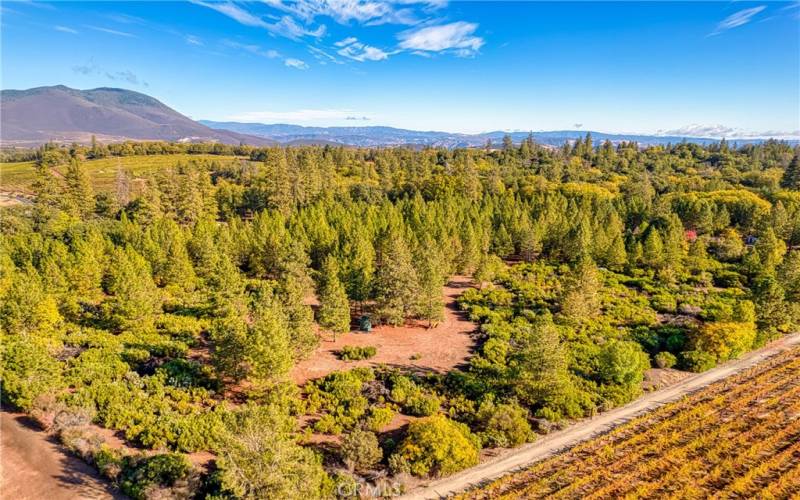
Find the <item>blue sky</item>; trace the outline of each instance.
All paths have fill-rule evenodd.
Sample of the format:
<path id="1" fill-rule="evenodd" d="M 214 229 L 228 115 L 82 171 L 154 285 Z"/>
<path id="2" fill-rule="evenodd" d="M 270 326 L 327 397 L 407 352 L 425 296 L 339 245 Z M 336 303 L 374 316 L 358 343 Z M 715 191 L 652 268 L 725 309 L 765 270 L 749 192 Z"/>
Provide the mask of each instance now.
<path id="1" fill-rule="evenodd" d="M 674 133 L 722 136 L 800 136 L 800 2 L 475 2 L 362 0 L 223 2 L 199 1 L 191 2 L 2 2 L 2 87 L 8 89 L 60 84 L 78 88 L 117 86 L 148 93 L 192 118 L 314 125 L 386 125 L 417 129 L 455 131 L 587 129 L 611 132 Z"/>

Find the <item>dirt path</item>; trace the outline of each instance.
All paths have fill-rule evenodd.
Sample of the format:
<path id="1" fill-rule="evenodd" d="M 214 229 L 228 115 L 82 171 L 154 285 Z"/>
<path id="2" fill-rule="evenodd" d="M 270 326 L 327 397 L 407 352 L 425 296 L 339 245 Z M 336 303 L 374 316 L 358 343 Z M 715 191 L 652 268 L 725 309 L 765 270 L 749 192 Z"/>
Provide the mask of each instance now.
<path id="1" fill-rule="evenodd" d="M 757 364 L 763 360 L 800 343 L 800 332 L 785 337 L 761 349 L 748 353 L 741 358 L 724 364 L 714 369 L 690 377 L 677 384 L 662 390 L 652 392 L 627 405 L 579 422 L 563 430 L 548 435 L 534 442 L 449 477 L 427 483 L 401 497 L 405 499 L 428 499 L 444 497 L 480 484 L 531 464 L 588 439 L 603 433 L 618 425 L 622 424 L 636 416 L 678 399 L 683 396 Z"/>
<path id="2" fill-rule="evenodd" d="M 423 324 L 412 324 L 400 327 L 384 326 L 375 327 L 371 333 L 353 332 L 338 335 L 335 343 L 329 334 L 325 334 L 319 347 L 310 358 L 297 364 L 292 371 L 292 379 L 300 385 L 308 380 L 322 377 L 334 371 L 348 369 L 359 366 L 371 366 L 382 364 L 421 371 L 446 372 L 467 361 L 475 345 L 475 341 L 472 334 L 477 328 L 457 306 L 456 300 L 466 288 L 471 286 L 470 278 L 462 276 L 454 276 L 443 289 L 445 304 L 445 320 L 432 329 Z M 337 359 L 337 353 L 344 345 L 363 346 L 373 346 L 377 348 L 377 355 L 368 360 L 348 362 Z"/>
<path id="3" fill-rule="evenodd" d="M 56 500 L 125 498 L 112 490 L 109 484 L 100 478 L 94 469 L 79 459 L 70 455 L 60 446 L 46 437 L 44 433 L 32 427 L 28 418 L 22 414 L 9 412 L 3 409 L 0 413 L 0 497 L 5 499 L 24 500 Z"/>

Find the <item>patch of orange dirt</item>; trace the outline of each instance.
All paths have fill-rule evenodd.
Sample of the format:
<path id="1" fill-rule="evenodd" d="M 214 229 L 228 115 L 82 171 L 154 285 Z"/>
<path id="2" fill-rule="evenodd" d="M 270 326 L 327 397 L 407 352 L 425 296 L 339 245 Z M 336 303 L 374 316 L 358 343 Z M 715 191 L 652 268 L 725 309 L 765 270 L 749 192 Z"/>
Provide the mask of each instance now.
<path id="1" fill-rule="evenodd" d="M 463 276 L 453 276 L 443 289 L 445 301 L 445 320 L 431 329 L 422 323 L 411 323 L 401 327 L 377 326 L 369 333 L 351 331 L 337 336 L 335 342 L 331 333 L 319 332 L 323 342 L 309 358 L 295 365 L 291 375 L 294 381 L 299 384 L 324 376 L 332 372 L 362 366 L 387 365 L 414 371 L 444 373 L 466 362 L 474 349 L 476 327 L 457 306 L 456 300 L 465 289 L 472 286 L 470 278 Z M 377 354 L 372 359 L 348 362 L 338 359 L 337 353 L 344 345 L 377 347 Z"/>

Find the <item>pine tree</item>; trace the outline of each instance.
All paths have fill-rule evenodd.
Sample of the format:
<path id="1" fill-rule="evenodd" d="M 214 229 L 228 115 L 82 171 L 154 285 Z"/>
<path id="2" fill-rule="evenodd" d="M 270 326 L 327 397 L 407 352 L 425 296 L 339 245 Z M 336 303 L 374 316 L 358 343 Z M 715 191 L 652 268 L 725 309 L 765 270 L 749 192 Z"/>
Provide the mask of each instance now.
<path id="1" fill-rule="evenodd" d="M 417 297 L 419 285 L 416 273 L 411 261 L 411 254 L 398 229 L 391 228 L 385 232 L 376 268 L 375 284 L 376 313 L 380 319 L 389 324 L 397 326 L 402 325 L 405 319 L 411 315 L 417 303 Z"/>
<path id="2" fill-rule="evenodd" d="M 65 211 L 76 217 L 86 217 L 94 212 L 95 204 L 93 192 L 91 184 L 80 162 L 76 160 L 71 160 L 64 177 L 65 181 L 65 192 L 63 198 L 62 205 Z"/>
<path id="3" fill-rule="evenodd" d="M 419 317 L 427 321 L 429 329 L 444 318 L 444 307 L 442 286 L 444 285 L 446 274 L 440 253 L 432 240 L 428 239 L 421 244 L 416 259 L 418 263 L 417 273 L 419 280 L 419 298 L 417 308 L 417 313 Z"/>
<path id="4" fill-rule="evenodd" d="M 642 246 L 642 258 L 644 263 L 651 268 L 658 269 L 663 265 L 664 259 L 664 244 L 659 232 L 655 227 L 651 227 L 646 237 Z"/>
<path id="5" fill-rule="evenodd" d="M 348 298 L 344 288 L 339 278 L 339 266 L 334 256 L 328 256 L 324 262 L 320 274 L 319 299 L 320 303 L 317 320 L 321 327 L 333 332 L 335 342 L 337 333 L 344 333 L 350 331 L 350 307 Z"/>
<path id="6" fill-rule="evenodd" d="M 41 208 L 48 207 L 53 207 L 57 205 L 59 200 L 60 189 L 58 183 L 49 166 L 39 161 L 36 166 L 36 171 L 32 188 L 34 192 L 37 206 Z"/>
<path id="7" fill-rule="evenodd" d="M 112 253 L 104 286 L 106 293 L 110 296 L 104 304 L 108 317 L 118 328 L 123 329 L 150 330 L 154 324 L 154 316 L 161 304 L 160 294 L 153 281 L 150 267 L 145 259 L 129 246 L 123 249 L 117 247 Z"/>
<path id="8" fill-rule="evenodd" d="M 786 244 L 782 240 L 778 239 L 772 227 L 768 227 L 758 240 L 754 246 L 754 250 L 758 253 L 762 267 L 762 273 L 772 273 L 776 266 L 780 264 L 787 249 Z"/>
<path id="9" fill-rule="evenodd" d="M 577 264 L 566 279 L 563 295 L 561 299 L 561 314 L 572 322 L 581 322 L 596 317 L 600 312 L 600 298 L 599 293 L 602 285 L 599 273 L 593 261 L 588 257 L 584 257 Z"/>
<path id="10" fill-rule="evenodd" d="M 780 183 L 781 187 L 791 190 L 796 190 L 800 191 L 800 154 L 796 153 L 795 154 L 784 172 Z"/>

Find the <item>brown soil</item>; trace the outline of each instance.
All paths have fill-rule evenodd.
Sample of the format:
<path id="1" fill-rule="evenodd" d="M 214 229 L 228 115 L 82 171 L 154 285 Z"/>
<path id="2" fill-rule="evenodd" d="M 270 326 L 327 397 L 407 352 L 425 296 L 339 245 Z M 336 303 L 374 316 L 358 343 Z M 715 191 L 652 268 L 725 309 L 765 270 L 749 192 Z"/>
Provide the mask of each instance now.
<path id="1" fill-rule="evenodd" d="M 660 368 L 653 368 L 646 370 L 642 387 L 644 391 L 652 391 L 664 388 L 676 384 L 693 375 L 693 373 L 669 368 L 662 369 Z"/>
<path id="2" fill-rule="evenodd" d="M 8 412 L 4 410 L 0 414 L 0 496 L 7 499 L 24 500 L 55 500 L 124 498 L 99 476 L 95 470 L 78 458 L 68 454 L 59 444 L 50 439 L 34 425 L 32 420 L 22 414 Z"/>
<path id="3" fill-rule="evenodd" d="M 444 373 L 465 362 L 469 357 L 475 345 L 474 334 L 476 327 L 457 307 L 456 298 L 472 284 L 468 277 L 454 275 L 444 288 L 445 302 L 445 320 L 431 329 L 422 323 L 412 323 L 401 327 L 383 326 L 374 327 L 371 333 L 353 332 L 337 335 L 335 342 L 331 333 L 321 332 L 322 342 L 310 358 L 297 364 L 292 371 L 292 379 L 300 385 L 309 380 L 319 378 L 338 370 L 344 370 L 359 366 L 373 366 L 382 364 L 415 371 Z M 377 355 L 368 360 L 346 362 L 337 358 L 337 353 L 344 345 L 361 346 L 373 346 L 377 348 Z"/>

